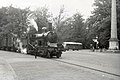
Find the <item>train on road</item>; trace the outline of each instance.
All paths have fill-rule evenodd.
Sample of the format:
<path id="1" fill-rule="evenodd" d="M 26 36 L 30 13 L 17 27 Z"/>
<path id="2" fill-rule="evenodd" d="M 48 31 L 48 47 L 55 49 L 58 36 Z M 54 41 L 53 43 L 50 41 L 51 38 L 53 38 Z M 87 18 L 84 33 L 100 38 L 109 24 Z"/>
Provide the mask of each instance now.
<path id="1" fill-rule="evenodd" d="M 55 56 L 58 58 L 61 57 L 62 51 L 64 51 L 64 48 L 62 44 L 58 42 L 57 38 L 57 34 L 53 31 L 47 31 L 49 32 L 38 34 L 34 34 L 33 37 L 30 37 L 28 43 L 27 48 L 27 52 L 28 54 L 32 54 L 37 52 L 37 56 L 38 55 L 45 57 L 49 57 L 47 58 Z"/>
<path id="2" fill-rule="evenodd" d="M 51 57 L 56 56 L 57 58 L 61 57 L 62 51 L 64 51 L 64 47 L 63 47 L 62 43 L 58 42 L 58 37 L 55 31 L 51 30 L 43 30 L 43 32 L 41 33 L 36 33 L 32 34 L 30 33 L 26 33 L 28 34 L 22 37 L 18 37 L 14 35 L 10 34 L 6 34 L 0 41 L 0 49 L 4 50 L 13 51 L 14 51 L 27 54 L 31 54 L 35 55 L 33 54 L 37 53 L 37 55 L 45 57 Z M 52 27 L 51 25 L 48 27 Z"/>

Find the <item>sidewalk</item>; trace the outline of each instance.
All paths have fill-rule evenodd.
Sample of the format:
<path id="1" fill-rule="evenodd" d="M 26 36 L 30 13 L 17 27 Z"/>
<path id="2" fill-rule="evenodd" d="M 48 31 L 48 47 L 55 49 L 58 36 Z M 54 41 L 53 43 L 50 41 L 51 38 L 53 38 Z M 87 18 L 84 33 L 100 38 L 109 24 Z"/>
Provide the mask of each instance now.
<path id="1" fill-rule="evenodd" d="M 16 75 L 10 64 L 8 64 L 6 60 L 4 58 L 0 58 L 0 80 L 18 80 Z"/>
<path id="2" fill-rule="evenodd" d="M 93 52 L 102 53 L 114 53 L 112 54 L 116 53 L 114 54 L 120 54 L 120 50 L 113 50 L 115 51 L 111 50 L 107 50 L 103 49 L 101 52 L 100 49 L 95 49 L 95 51 L 94 51 L 90 49 L 83 49 L 79 51 L 87 52 L 91 52 L 95 53 Z"/>

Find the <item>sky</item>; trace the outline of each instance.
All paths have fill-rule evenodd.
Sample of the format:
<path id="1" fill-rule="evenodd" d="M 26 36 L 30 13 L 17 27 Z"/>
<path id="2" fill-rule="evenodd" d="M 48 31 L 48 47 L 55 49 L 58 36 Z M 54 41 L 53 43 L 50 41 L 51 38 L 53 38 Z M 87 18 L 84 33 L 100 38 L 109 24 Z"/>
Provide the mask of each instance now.
<path id="1" fill-rule="evenodd" d="M 93 6 L 94 0 L 0 0 L 0 7 L 5 6 L 3 7 L 8 6 L 10 6 L 12 4 L 13 7 L 16 7 L 24 9 L 24 8 L 29 7 L 30 7 L 31 10 L 35 10 L 35 9 L 46 6 L 47 8 L 48 6 L 49 12 L 50 12 L 54 15 L 52 16 L 57 16 L 59 12 L 61 6 L 64 5 L 66 15 L 68 16 L 72 16 L 74 13 L 79 12 L 82 14 L 84 19 L 88 18 L 91 14 L 91 11 L 93 11 Z"/>

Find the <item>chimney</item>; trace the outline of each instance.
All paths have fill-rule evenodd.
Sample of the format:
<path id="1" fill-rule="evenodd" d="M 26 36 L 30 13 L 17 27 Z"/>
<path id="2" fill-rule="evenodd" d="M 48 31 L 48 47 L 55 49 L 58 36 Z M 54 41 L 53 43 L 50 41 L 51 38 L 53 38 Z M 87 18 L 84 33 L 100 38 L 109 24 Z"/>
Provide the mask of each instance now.
<path id="1" fill-rule="evenodd" d="M 52 31 L 53 30 L 52 27 L 52 23 L 48 23 L 48 31 Z"/>

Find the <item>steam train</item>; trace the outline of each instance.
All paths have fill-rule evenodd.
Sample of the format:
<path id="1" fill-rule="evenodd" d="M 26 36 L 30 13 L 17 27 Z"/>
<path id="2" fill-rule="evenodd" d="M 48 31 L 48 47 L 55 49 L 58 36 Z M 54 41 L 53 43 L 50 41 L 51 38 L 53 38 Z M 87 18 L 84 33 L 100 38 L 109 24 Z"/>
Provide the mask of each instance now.
<path id="1" fill-rule="evenodd" d="M 32 35 L 34 37 L 30 37 L 28 42 L 27 49 L 28 49 L 27 52 L 28 54 L 32 54 L 37 52 L 37 55 L 45 57 L 49 57 L 47 58 L 55 56 L 58 58 L 61 57 L 62 51 L 64 51 L 64 48 L 62 44 L 60 43 L 58 43 L 57 36 L 57 34 L 53 31 L 48 31 L 48 32 L 40 34 L 36 34 Z"/>
<path id="2" fill-rule="evenodd" d="M 62 51 L 64 51 L 64 48 L 62 44 L 58 42 L 58 38 L 57 40 L 58 37 L 56 33 L 52 30 L 46 30 L 48 31 L 43 31 L 43 32 L 39 34 L 37 33 L 32 34 L 30 33 L 29 35 L 29 33 L 25 36 L 19 38 L 16 36 L 10 35 L 12 34 L 8 34 L 3 38 L 1 40 L 0 45 L 0 49 L 5 50 L 18 52 L 28 54 L 32 54 L 33 56 L 36 52 L 38 56 L 47 57 L 49 58 L 55 56 L 58 58 L 61 57 Z"/>

